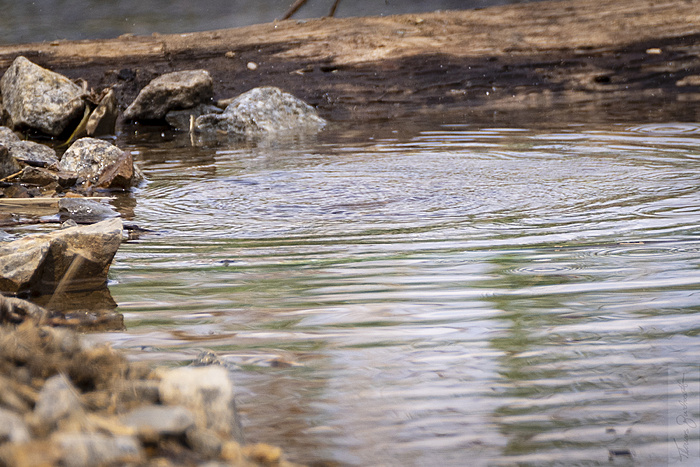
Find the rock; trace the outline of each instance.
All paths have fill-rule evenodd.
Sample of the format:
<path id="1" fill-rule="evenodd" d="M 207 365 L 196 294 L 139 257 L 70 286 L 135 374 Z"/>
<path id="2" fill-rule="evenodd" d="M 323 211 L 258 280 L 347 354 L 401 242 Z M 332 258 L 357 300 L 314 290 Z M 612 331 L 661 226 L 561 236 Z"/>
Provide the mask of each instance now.
<path id="1" fill-rule="evenodd" d="M 0 144 L 4 144 L 21 141 L 21 140 L 9 127 L 0 126 Z"/>
<path id="2" fill-rule="evenodd" d="M 33 420 L 35 427 L 41 431 L 50 431 L 63 419 L 83 413 L 82 405 L 78 396 L 78 391 L 68 379 L 62 374 L 58 374 L 48 379 L 41 390 L 33 412 Z"/>
<path id="3" fill-rule="evenodd" d="M 145 459 L 145 455 L 137 437 L 126 435 L 109 436 L 95 433 L 76 433 L 64 432 L 53 435 L 52 440 L 60 448 L 61 456 L 61 465 L 67 467 L 85 467 L 111 465 L 122 465 L 141 464 Z"/>
<path id="4" fill-rule="evenodd" d="M 115 135 L 115 130 L 116 122 L 118 115 L 117 101 L 113 89 L 109 89 L 101 98 L 96 108 L 91 113 L 86 126 L 86 132 L 88 136 Z"/>
<path id="5" fill-rule="evenodd" d="M 234 437 L 237 441 L 242 442 L 242 429 L 236 412 L 234 387 L 228 373 L 224 368 L 217 366 L 186 367 L 169 370 L 162 375 L 159 389 L 161 402 L 170 405 L 181 405 L 190 409 L 195 417 L 195 422 L 198 428 L 208 428 L 222 435 Z"/>
<path id="6" fill-rule="evenodd" d="M 0 245 L 0 291 L 14 294 L 21 293 L 44 294 L 53 293 L 60 284 L 64 291 L 76 291 L 102 288 L 106 283 L 110 264 L 122 240 L 122 219 L 114 218 L 91 225 L 74 227 L 55 231 L 47 234 L 37 234 Z"/>
<path id="7" fill-rule="evenodd" d="M 5 146 L 0 143 L 0 179 L 4 178 L 19 172 L 22 168 L 15 158 L 11 156 L 9 148 Z"/>
<path id="8" fill-rule="evenodd" d="M 15 128 L 27 128 L 40 131 L 49 135 L 56 136 L 60 135 L 72 121 L 81 116 L 84 108 L 84 103 L 82 99 L 82 89 L 66 77 L 43 68 L 31 62 L 23 56 L 19 56 L 13 61 L 12 65 L 8 68 L 0 81 L 0 91 L 3 97 L 3 104 Z"/>
<path id="9" fill-rule="evenodd" d="M 251 90 L 239 96 L 231 102 L 221 114 L 209 114 L 198 117 L 194 125 L 194 130 L 199 133 L 215 134 L 219 132 L 225 133 L 234 138 L 247 138 L 282 132 L 315 132 L 321 129 L 326 123 L 312 107 L 297 98 L 274 87 L 259 87 Z"/>
<path id="10" fill-rule="evenodd" d="M 118 189 L 125 190 L 131 187 L 134 181 L 134 170 L 133 159 L 130 152 L 124 152 L 121 157 L 105 168 L 96 183 L 97 187 L 112 189 Z"/>
<path id="11" fill-rule="evenodd" d="M 32 197 L 32 193 L 24 186 L 15 184 L 8 187 L 4 190 L 4 196 L 7 198 L 28 198 Z"/>
<path id="12" fill-rule="evenodd" d="M 19 177 L 19 180 L 24 183 L 44 186 L 52 183 L 56 183 L 62 187 L 66 188 L 75 185 L 77 178 L 77 174 L 70 172 L 59 172 L 42 168 L 30 166 L 27 166 L 22 169 L 22 173 Z"/>
<path id="13" fill-rule="evenodd" d="M 119 418 L 121 423 L 136 430 L 142 438 L 152 441 L 164 436 L 183 436 L 188 429 L 194 426 L 195 419 L 191 411 L 184 407 L 178 406 L 173 407 L 160 405 L 154 405 L 137 408 L 123 415 Z"/>
<path id="14" fill-rule="evenodd" d="M 0 445 L 7 442 L 16 443 L 22 443 L 30 441 L 30 434 L 27 426 L 21 416 L 9 410 L 0 407 Z"/>
<path id="15" fill-rule="evenodd" d="M 110 205 L 106 204 L 87 198 L 60 198 L 58 203 L 59 209 L 59 213 L 61 220 L 68 219 L 72 219 L 78 222 L 85 223 L 92 223 L 101 221 L 110 218 L 118 217 L 119 213 Z"/>
<path id="16" fill-rule="evenodd" d="M 74 172 L 88 181 L 93 183 L 96 182 L 109 166 L 125 158 L 125 152 L 108 142 L 99 139 L 91 138 L 81 138 L 73 143 L 64 154 L 58 166 L 59 171 Z"/>
<path id="17" fill-rule="evenodd" d="M 45 145 L 29 141 L 8 142 L 8 147 L 12 156 L 17 160 L 31 166 L 40 167 L 48 167 L 57 164 L 59 160 L 56 155 L 56 151 Z"/>
<path id="18" fill-rule="evenodd" d="M 168 112 L 165 117 L 166 122 L 173 128 L 183 131 L 189 131 L 191 118 L 195 119 L 200 116 L 203 115 L 215 113 L 221 113 L 222 109 L 214 105 L 208 104 L 201 104 L 190 109 L 178 110 L 173 110 Z"/>
<path id="19" fill-rule="evenodd" d="M 169 111 L 194 107 L 200 104 L 210 102 L 213 95 L 213 82 L 207 70 L 189 70 L 165 74 L 153 80 L 141 90 L 137 97 L 124 113 L 124 119 L 129 120 L 162 120 Z"/>

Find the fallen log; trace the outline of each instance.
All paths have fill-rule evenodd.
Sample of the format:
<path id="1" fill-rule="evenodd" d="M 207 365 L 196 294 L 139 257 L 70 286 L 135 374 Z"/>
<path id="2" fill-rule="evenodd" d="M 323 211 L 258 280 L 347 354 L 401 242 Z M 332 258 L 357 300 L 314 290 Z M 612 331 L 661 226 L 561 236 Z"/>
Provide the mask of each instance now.
<path id="1" fill-rule="evenodd" d="M 573 121 L 594 119 L 677 120 L 697 121 L 700 97 L 700 0 L 572 0 L 521 4 L 468 11 L 440 12 L 383 17 L 331 18 L 303 21 L 289 20 L 240 28 L 187 34 L 140 36 L 124 36 L 109 40 L 41 43 L 0 47 L 0 72 L 19 55 L 74 79 L 84 78 L 95 88 L 114 86 L 123 109 L 152 78 L 169 71 L 205 68 L 214 78 L 216 98 L 228 98 L 260 85 L 276 85 L 318 107 L 323 116 L 334 120 L 384 118 L 427 112 L 457 110 L 476 120 L 523 115 L 530 120 L 540 111 L 550 118 L 556 113 Z"/>

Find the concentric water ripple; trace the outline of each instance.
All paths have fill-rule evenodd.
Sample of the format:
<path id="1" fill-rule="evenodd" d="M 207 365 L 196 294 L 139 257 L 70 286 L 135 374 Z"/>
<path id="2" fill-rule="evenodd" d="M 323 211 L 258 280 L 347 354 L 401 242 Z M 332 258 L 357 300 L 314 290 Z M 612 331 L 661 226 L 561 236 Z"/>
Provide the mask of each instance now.
<path id="1" fill-rule="evenodd" d="M 700 418 L 700 126 L 685 123 L 562 127 L 551 131 L 446 125 L 399 137 L 392 123 L 367 130 L 332 128 L 313 141 L 232 148 L 190 148 L 179 140 L 155 148 L 134 145 L 149 182 L 138 191 L 132 221 L 155 232 L 123 246 L 112 269 L 112 292 L 126 318 L 127 332 L 102 336 L 138 359 L 184 363 L 204 349 L 212 349 L 232 368 L 248 440 L 278 443 L 298 462 L 330 461 L 342 465 L 558 465 L 598 464 L 665 465 L 678 459 L 675 441 L 684 437 L 676 423 L 679 397 L 691 401 L 690 416 Z M 690 432 L 689 448 L 700 449 L 700 435 Z"/>

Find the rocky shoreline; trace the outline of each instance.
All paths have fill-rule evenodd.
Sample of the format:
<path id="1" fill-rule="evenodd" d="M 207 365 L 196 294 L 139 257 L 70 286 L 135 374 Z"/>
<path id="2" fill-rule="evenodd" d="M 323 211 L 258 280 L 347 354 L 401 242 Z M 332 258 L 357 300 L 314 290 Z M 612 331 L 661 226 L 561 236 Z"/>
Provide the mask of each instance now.
<path id="1" fill-rule="evenodd" d="M 0 211 L 4 225 L 12 225 L 15 208 L 28 205 L 49 205 L 63 214 L 61 227 L 52 232 L 32 235 L 0 245 L 0 465 L 15 466 L 56 465 L 81 467 L 104 465 L 217 466 L 291 466 L 279 448 L 265 444 L 246 445 L 235 405 L 235 389 L 229 371 L 208 354 L 186 368 L 153 368 L 128 362 L 120 353 L 105 346 L 86 346 L 77 331 L 123 329 L 123 320 L 113 307 L 65 312 L 56 307 L 55 298 L 74 293 L 106 293 L 108 269 L 125 235 L 118 213 L 102 202 L 108 197 L 94 195 L 131 189 L 143 179 L 130 154 L 111 143 L 118 114 L 111 88 L 95 92 L 19 56 L 0 81 L 2 100 L 0 127 Z M 213 83 L 206 70 L 193 70 L 162 75 L 143 88 L 124 114 L 129 121 L 172 123 L 175 129 L 191 132 L 192 144 L 208 144 L 270 137 L 280 132 L 306 133 L 320 131 L 326 123 L 311 106 L 274 87 L 259 88 L 216 105 L 213 101 Z M 46 302 L 45 307 L 18 297 Z"/>

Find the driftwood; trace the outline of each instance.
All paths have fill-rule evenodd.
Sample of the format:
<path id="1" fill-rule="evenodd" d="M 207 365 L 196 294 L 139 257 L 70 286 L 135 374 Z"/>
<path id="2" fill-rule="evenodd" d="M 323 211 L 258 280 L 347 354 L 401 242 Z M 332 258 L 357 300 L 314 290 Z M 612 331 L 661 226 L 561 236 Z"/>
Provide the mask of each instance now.
<path id="1" fill-rule="evenodd" d="M 178 35 L 126 36 L 110 40 L 46 43 L 0 47 L 0 73 L 19 55 L 73 78 L 84 78 L 96 89 L 114 85 L 122 109 L 152 77 L 174 70 L 205 68 L 213 75 L 217 98 L 230 98 L 258 85 L 276 85 L 318 107 L 323 115 L 335 120 L 391 117 L 424 112 L 457 110 L 475 120 L 536 119 L 539 111 L 551 119 L 555 114 L 573 121 L 593 119 L 658 120 L 698 120 L 700 93 L 700 0 L 575 0 L 521 4 L 470 11 L 459 11 L 379 17 L 285 21 L 233 29 Z"/>

